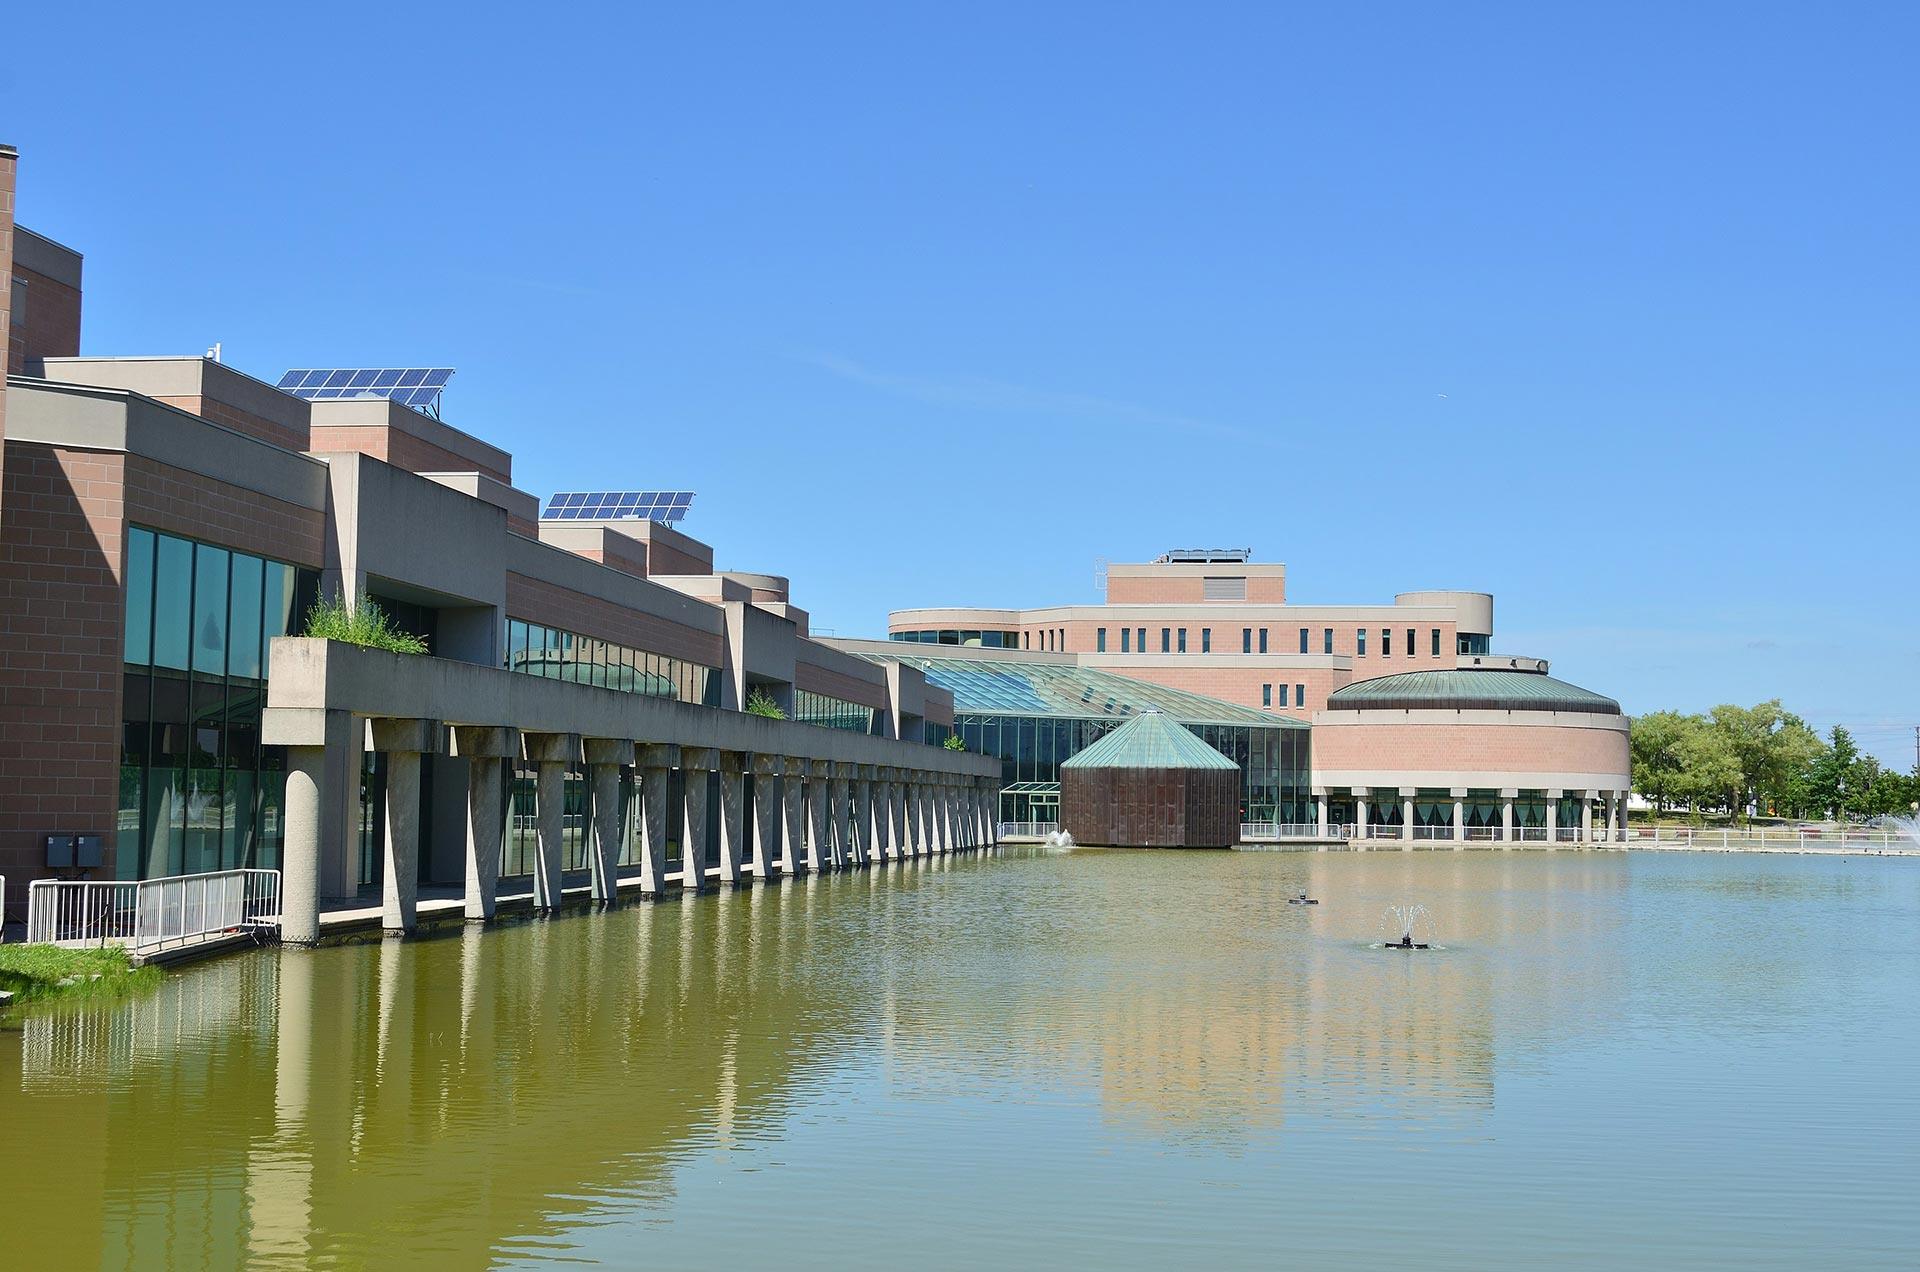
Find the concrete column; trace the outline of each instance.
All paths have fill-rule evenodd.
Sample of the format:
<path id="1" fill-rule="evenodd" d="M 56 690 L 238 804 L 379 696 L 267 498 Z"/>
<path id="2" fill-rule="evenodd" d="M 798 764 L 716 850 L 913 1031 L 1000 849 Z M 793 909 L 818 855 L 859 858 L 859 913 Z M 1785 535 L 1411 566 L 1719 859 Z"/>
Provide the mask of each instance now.
<path id="1" fill-rule="evenodd" d="M 781 767 L 784 785 L 781 791 L 780 841 L 782 865 L 789 874 L 799 874 L 806 866 L 806 760 L 789 758 Z"/>
<path id="2" fill-rule="evenodd" d="M 893 799 L 894 855 L 898 860 L 912 856 L 912 840 L 910 824 L 910 804 L 908 774 L 903 770 L 896 770 L 891 788 Z"/>
<path id="3" fill-rule="evenodd" d="M 745 860 L 748 849 L 745 819 L 745 769 L 750 757 L 740 752 L 720 751 L 721 793 L 720 806 L 721 818 L 719 878 L 722 887 L 737 886 L 743 882 Z"/>
<path id="4" fill-rule="evenodd" d="M 1627 821 L 1629 792 L 1622 791 L 1617 794 L 1618 813 L 1615 822 L 1618 842 L 1627 842 L 1629 838 Z"/>
<path id="5" fill-rule="evenodd" d="M 1322 839 L 1330 838 L 1329 798 L 1326 792 L 1320 791 L 1314 794 L 1316 829 L 1317 836 Z"/>
<path id="6" fill-rule="evenodd" d="M 622 805 L 621 770 L 634 764 L 635 750 L 632 741 L 623 739 L 587 738 L 583 743 L 585 761 L 588 767 L 591 834 L 592 899 L 604 907 L 616 906 L 618 898 L 619 864 L 623 851 L 627 825 Z"/>
<path id="7" fill-rule="evenodd" d="M 1517 790 L 1504 790 L 1500 792 L 1502 803 L 1502 841 L 1510 843 L 1515 840 L 1515 802 L 1517 798 Z"/>
<path id="8" fill-rule="evenodd" d="M 1400 838 L 1404 841 L 1410 841 L 1413 836 L 1414 810 L 1414 792 L 1406 788 L 1401 788 L 1403 817 L 1400 829 Z"/>
<path id="9" fill-rule="evenodd" d="M 564 782 L 567 769 L 580 763 L 581 746 L 578 734 L 522 733 L 522 758 L 536 769 L 536 830 L 538 851 L 534 874 L 534 910 L 551 913 L 562 905 L 565 824 L 564 809 Z"/>
<path id="10" fill-rule="evenodd" d="M 860 765 L 860 774 L 852 783 L 854 812 L 858 845 L 855 864 L 865 866 L 880 862 L 884 850 L 881 841 L 881 817 L 878 782 L 872 778 L 873 766 Z"/>
<path id="11" fill-rule="evenodd" d="M 669 827 L 673 814 L 668 805 L 669 771 L 680 764 L 679 747 L 665 744 L 648 744 L 638 747 L 642 840 L 642 892 L 649 897 L 663 896 L 666 890 L 666 872 L 665 855 Z"/>
<path id="12" fill-rule="evenodd" d="M 804 768 L 806 783 L 803 802 L 797 806 L 800 815 L 800 828 L 804 841 L 800 847 L 802 868 L 814 874 L 832 866 L 833 814 L 831 790 L 834 765 L 827 760 L 803 761 L 789 761 L 789 770 Z"/>
<path id="13" fill-rule="evenodd" d="M 906 785 L 910 856 L 925 857 L 931 855 L 930 809 L 927 783 L 917 775 Z"/>
<path id="14" fill-rule="evenodd" d="M 1577 793 L 1581 801 L 1581 819 L 1580 838 L 1582 842 L 1590 842 L 1592 837 L 1592 792 L 1583 790 Z"/>
<path id="15" fill-rule="evenodd" d="M 1366 792 L 1355 789 L 1356 809 L 1355 838 L 1362 840 L 1369 838 L 1368 817 L 1368 801 Z"/>
<path id="16" fill-rule="evenodd" d="M 385 933 L 398 936 L 417 927 L 417 899 L 420 843 L 419 825 L 421 754 L 443 752 L 443 731 L 436 722 L 416 719 L 376 719 L 371 722 L 372 748 L 387 755 L 382 923 Z"/>
<path id="17" fill-rule="evenodd" d="M 486 921 L 494 917 L 505 816 L 505 762 L 519 752 L 519 737 L 516 729 L 459 725 L 453 731 L 455 754 L 468 760 L 468 792 L 466 826 L 465 917 L 470 921 Z"/>
<path id="18" fill-rule="evenodd" d="M 836 761 L 831 791 L 833 800 L 832 813 L 836 820 L 836 827 L 832 842 L 833 866 L 836 870 L 848 869 L 859 852 L 859 842 L 857 837 L 852 776 L 858 766 Z"/>
<path id="19" fill-rule="evenodd" d="M 708 808 L 707 774 L 718 766 L 718 752 L 709 748 L 683 748 L 681 752 L 684 793 L 682 816 L 683 891 L 698 892 L 707 886 L 704 857 L 707 836 Z"/>
<path id="20" fill-rule="evenodd" d="M 1464 806 L 1466 790 L 1455 788 L 1450 791 L 1453 801 L 1452 839 L 1456 842 L 1464 842 L 1465 838 Z"/>
<path id="21" fill-rule="evenodd" d="M 956 844 L 955 798 L 956 790 L 950 778 L 945 778 L 938 787 L 939 801 L 939 851 L 944 855 L 949 855 L 954 851 Z"/>
<path id="22" fill-rule="evenodd" d="M 874 819 L 875 831 L 874 858 L 876 862 L 891 859 L 897 855 L 894 820 L 895 801 L 894 784 L 889 778 L 891 770 L 882 769 L 874 782 L 875 801 L 876 805 Z"/>
<path id="23" fill-rule="evenodd" d="M 1604 828 L 1603 842 L 1611 842 L 1616 838 L 1618 797 L 1617 792 L 1603 791 L 1600 794 L 1603 806 Z"/>
<path id="24" fill-rule="evenodd" d="M 1550 789 L 1544 792 L 1546 804 L 1546 830 L 1547 842 L 1551 845 L 1557 841 L 1558 829 L 1557 825 L 1559 800 L 1564 792 Z"/>
<path id="25" fill-rule="evenodd" d="M 983 835 L 980 842 L 987 847 L 998 846 L 998 786 L 990 778 L 979 783 L 977 787 L 984 825 Z"/>
<path id="26" fill-rule="evenodd" d="M 286 800 L 286 826 L 282 856 L 282 940 L 294 944 L 312 944 L 318 941 L 320 902 L 328 894 L 329 880 L 343 877 L 351 839 L 349 807 L 357 808 L 358 776 L 363 729 L 347 711 L 325 710 L 270 724 L 265 742 L 288 747 L 289 770 Z M 332 886 L 335 893 L 344 889 L 337 881 Z"/>
<path id="27" fill-rule="evenodd" d="M 781 756 L 755 754 L 751 761 L 754 780 L 751 825 L 751 849 L 747 868 L 753 878 L 764 881 L 791 871 L 790 859 L 787 854 L 784 813 L 789 782 L 782 783 L 787 765 Z"/>

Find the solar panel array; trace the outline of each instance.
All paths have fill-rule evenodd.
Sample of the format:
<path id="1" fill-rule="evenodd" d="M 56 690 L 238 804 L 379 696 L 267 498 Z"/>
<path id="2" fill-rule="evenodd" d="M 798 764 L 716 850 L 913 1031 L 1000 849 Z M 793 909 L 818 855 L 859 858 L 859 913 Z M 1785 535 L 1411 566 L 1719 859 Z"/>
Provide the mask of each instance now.
<path id="1" fill-rule="evenodd" d="M 351 399 L 372 396 L 384 397 L 416 409 L 437 412 L 439 395 L 454 372 L 453 368 L 330 368 L 326 369 L 294 369 L 285 373 L 276 386 L 283 391 L 311 400 Z"/>
<path id="2" fill-rule="evenodd" d="M 694 497 L 694 491 L 600 491 L 596 492 L 562 492 L 553 495 L 543 515 L 544 520 L 581 520 L 588 521 L 638 519 L 666 523 L 678 522 L 684 518 Z"/>

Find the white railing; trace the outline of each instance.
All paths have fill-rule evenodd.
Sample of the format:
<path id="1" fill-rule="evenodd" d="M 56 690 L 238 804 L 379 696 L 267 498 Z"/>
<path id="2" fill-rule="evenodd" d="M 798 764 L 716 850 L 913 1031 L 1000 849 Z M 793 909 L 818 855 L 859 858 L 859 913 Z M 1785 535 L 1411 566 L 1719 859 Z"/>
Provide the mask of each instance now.
<path id="1" fill-rule="evenodd" d="M 1345 839 L 1351 837 L 1351 827 L 1332 823 L 1323 831 L 1316 822 L 1294 823 L 1254 822 L 1241 824 L 1241 842 L 1270 842 L 1297 839 L 1320 840 Z"/>
<path id="2" fill-rule="evenodd" d="M 1920 843 L 1898 831 L 1873 828 L 1740 828 L 1700 829 L 1681 827 L 1632 827 L 1627 840 L 1632 846 L 1729 850 L 1751 848 L 1858 850 L 1866 848 L 1899 848 L 1920 851 Z"/>
<path id="3" fill-rule="evenodd" d="M 121 945 L 139 955 L 216 934 L 279 926 L 281 876 L 278 870 L 238 869 L 139 881 L 35 880 L 29 886 L 28 940 L 69 946 Z"/>
<path id="4" fill-rule="evenodd" d="M 999 839 L 1028 838 L 1041 839 L 1060 829 L 1060 823 L 1052 821 L 1044 822 L 1001 822 L 999 826 Z"/>

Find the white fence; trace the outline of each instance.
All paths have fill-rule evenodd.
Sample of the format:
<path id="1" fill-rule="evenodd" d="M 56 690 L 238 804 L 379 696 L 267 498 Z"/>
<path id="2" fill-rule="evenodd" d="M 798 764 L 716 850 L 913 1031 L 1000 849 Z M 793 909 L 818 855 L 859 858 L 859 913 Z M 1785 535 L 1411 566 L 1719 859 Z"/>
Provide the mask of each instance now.
<path id="1" fill-rule="evenodd" d="M 135 954 L 145 954 L 218 934 L 279 926 L 281 876 L 278 870 L 238 869 L 139 881 L 35 880 L 29 886 L 28 940 L 70 946 L 123 945 Z"/>
<path id="2" fill-rule="evenodd" d="M 1000 822 L 998 836 L 1001 839 L 1043 839 L 1048 835 L 1059 830 L 1059 822 L 1047 821 L 1045 822 Z"/>
<path id="3" fill-rule="evenodd" d="M 1705 829 L 1661 827 L 1632 827 L 1628 842 L 1637 847 L 1713 850 L 1753 849 L 1858 851 L 1871 848 L 1920 850 L 1920 843 L 1901 831 L 1873 828 L 1739 828 Z"/>

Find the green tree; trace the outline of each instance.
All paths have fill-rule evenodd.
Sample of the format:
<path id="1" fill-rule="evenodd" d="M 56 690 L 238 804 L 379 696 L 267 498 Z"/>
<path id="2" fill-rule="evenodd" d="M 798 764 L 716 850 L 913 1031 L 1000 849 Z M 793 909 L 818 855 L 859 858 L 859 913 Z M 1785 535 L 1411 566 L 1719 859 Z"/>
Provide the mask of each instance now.
<path id="1" fill-rule="evenodd" d="M 1677 746 L 1680 770 L 1674 793 L 1676 798 L 1686 801 L 1696 817 L 1703 807 L 1733 810 L 1737 807 L 1742 787 L 1741 767 L 1733 747 L 1725 733 L 1700 717 L 1686 717 L 1693 724 L 1685 730 Z"/>
<path id="2" fill-rule="evenodd" d="M 1848 810 L 1854 793 L 1852 784 L 1857 780 L 1855 770 L 1860 758 L 1859 751 L 1845 727 L 1836 725 L 1831 731 L 1829 743 L 1807 769 L 1806 791 L 1810 801 L 1823 816 L 1838 817 Z"/>
<path id="3" fill-rule="evenodd" d="M 1682 744 L 1690 732 L 1704 727 L 1701 718 L 1672 711 L 1658 711 L 1636 718 L 1632 723 L 1630 738 L 1633 788 L 1654 803 L 1656 811 L 1661 811 L 1679 797 L 1684 783 Z"/>

